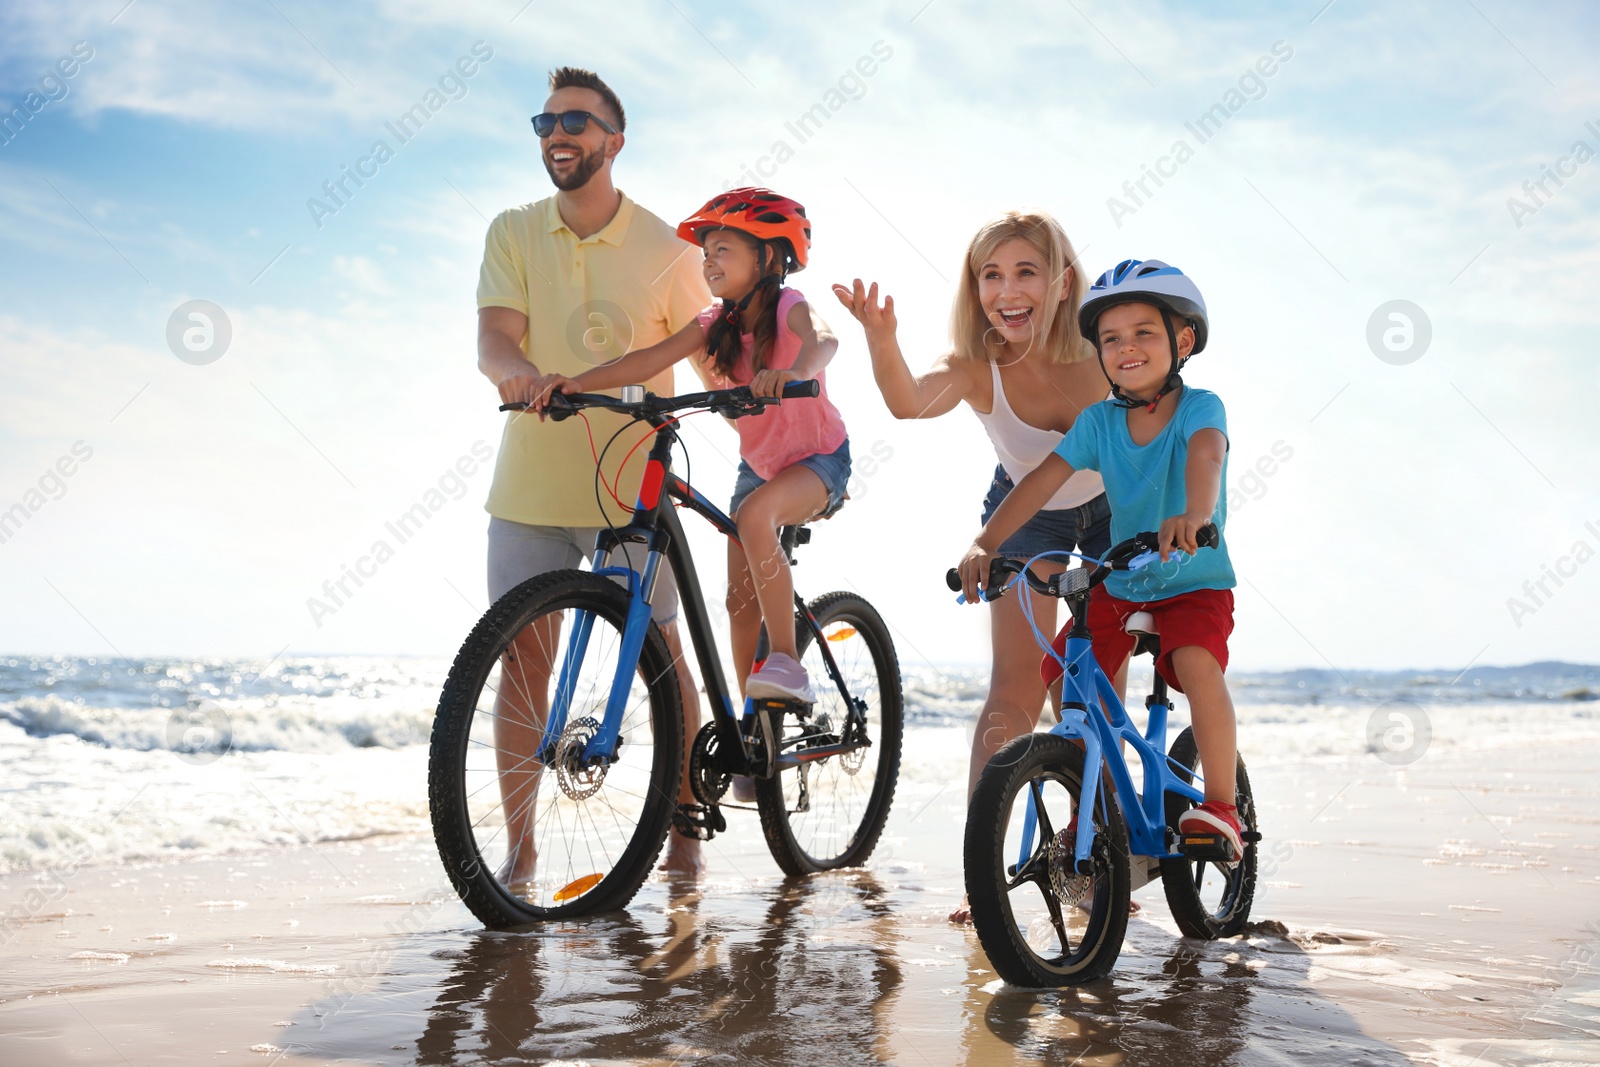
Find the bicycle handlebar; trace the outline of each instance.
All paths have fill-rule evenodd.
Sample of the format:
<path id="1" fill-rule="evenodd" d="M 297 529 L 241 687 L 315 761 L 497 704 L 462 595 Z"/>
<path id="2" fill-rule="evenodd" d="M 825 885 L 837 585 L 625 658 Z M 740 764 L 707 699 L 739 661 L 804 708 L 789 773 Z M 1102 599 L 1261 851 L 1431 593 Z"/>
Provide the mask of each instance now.
<path id="1" fill-rule="evenodd" d="M 1008 587 L 1007 578 L 1019 573 L 1035 592 L 1052 597 L 1073 597 L 1088 593 L 1114 571 L 1138 570 L 1159 559 L 1160 547 L 1157 532 L 1146 531 L 1113 546 L 1095 569 L 1075 568 L 1063 571 L 1047 579 L 1041 579 L 1027 568 L 1028 560 L 1006 557 L 992 558 L 988 580 L 980 593 L 984 600 L 993 601 L 1003 596 Z M 1203 548 L 1215 548 L 1219 543 L 1219 533 L 1214 523 L 1207 523 L 1196 532 L 1197 546 Z M 952 568 L 947 571 L 946 582 L 951 591 L 962 592 L 962 585 L 958 570 Z M 959 602 L 966 603 L 964 594 Z"/>
<path id="2" fill-rule="evenodd" d="M 619 411 L 646 419 L 688 409 L 705 408 L 732 418 L 758 413 L 784 399 L 814 398 L 820 395 L 820 383 L 813 379 L 785 383 L 779 396 L 757 396 L 746 386 L 665 397 L 645 392 L 642 400 L 632 401 L 600 393 L 551 394 L 545 411 L 553 421 L 563 421 L 585 408 L 596 407 Z M 525 401 L 499 405 L 499 411 L 525 411 L 529 406 Z"/>

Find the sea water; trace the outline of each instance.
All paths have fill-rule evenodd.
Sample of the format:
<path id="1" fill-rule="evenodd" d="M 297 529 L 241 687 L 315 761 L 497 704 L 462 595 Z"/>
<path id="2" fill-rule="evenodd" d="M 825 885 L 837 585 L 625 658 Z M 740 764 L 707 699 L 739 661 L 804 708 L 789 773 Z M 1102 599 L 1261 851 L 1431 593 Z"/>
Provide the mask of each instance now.
<path id="1" fill-rule="evenodd" d="M 0 660 L 0 873 L 68 864 L 109 864 L 429 831 L 426 785 L 428 737 L 448 661 L 391 657 L 208 660 L 15 657 Z M 1547 662 L 1520 668 L 1478 668 L 1465 672 L 1230 672 L 1229 684 L 1238 706 L 1241 750 L 1248 761 L 1347 760 L 1397 765 L 1412 757 L 1600 736 L 1600 668 Z M 964 785 L 971 734 L 987 688 L 987 672 L 979 667 L 908 665 L 902 669 L 907 727 L 901 800 Z M 1149 685 L 1149 668 L 1134 671 L 1130 686 L 1136 694 Z M 1188 723 L 1181 696 L 1169 737 Z"/>

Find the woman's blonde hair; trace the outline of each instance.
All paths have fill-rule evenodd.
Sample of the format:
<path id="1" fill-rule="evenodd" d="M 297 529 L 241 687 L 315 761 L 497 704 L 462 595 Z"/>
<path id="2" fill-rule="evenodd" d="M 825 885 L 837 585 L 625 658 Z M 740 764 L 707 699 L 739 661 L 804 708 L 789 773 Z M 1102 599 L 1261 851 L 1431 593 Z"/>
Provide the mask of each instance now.
<path id="1" fill-rule="evenodd" d="M 1004 343 L 982 310 L 978 284 L 980 271 L 999 246 L 1010 239 L 1022 239 L 1043 256 L 1048 285 L 1043 308 L 1039 308 L 1038 337 L 1042 338 L 1041 349 L 1051 362 L 1070 363 L 1094 357 L 1096 349 L 1082 337 L 1077 317 L 1087 286 L 1072 245 L 1058 221 L 1043 212 L 1010 212 L 1003 214 L 982 226 L 969 244 L 951 315 L 951 337 L 956 358 L 993 360 L 998 345 Z M 1063 302 L 1063 280 L 1071 269 L 1071 284 Z"/>

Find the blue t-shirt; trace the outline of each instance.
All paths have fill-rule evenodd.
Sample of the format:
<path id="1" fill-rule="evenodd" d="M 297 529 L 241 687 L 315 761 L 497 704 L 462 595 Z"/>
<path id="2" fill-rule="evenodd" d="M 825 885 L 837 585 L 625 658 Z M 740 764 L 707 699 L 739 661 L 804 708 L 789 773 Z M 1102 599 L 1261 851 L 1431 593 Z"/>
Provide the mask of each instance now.
<path id="1" fill-rule="evenodd" d="M 1157 531 L 1164 520 L 1186 511 L 1186 467 L 1189 440 L 1199 429 L 1214 428 L 1227 435 L 1225 411 L 1221 400 L 1211 391 L 1184 386 L 1171 420 L 1147 445 L 1135 445 L 1127 428 L 1127 411 L 1107 399 L 1084 410 L 1054 451 L 1075 469 L 1100 471 L 1111 510 L 1111 539 L 1114 544 L 1143 531 Z M 1138 571 L 1115 572 L 1104 582 L 1107 591 L 1118 598 L 1141 603 L 1165 599 L 1200 589 L 1232 589 L 1236 583 L 1223 531 L 1226 517 L 1226 452 L 1221 486 L 1212 520 L 1219 530 L 1219 545 L 1213 549 L 1201 548 L 1195 557 L 1175 551 L 1165 563 L 1155 562 Z"/>

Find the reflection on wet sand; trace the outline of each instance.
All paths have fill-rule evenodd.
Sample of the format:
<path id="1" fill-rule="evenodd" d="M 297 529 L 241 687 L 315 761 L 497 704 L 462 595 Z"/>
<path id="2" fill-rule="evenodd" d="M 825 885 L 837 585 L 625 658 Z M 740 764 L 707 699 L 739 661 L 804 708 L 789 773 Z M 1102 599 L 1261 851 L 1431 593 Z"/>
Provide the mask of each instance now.
<path id="1" fill-rule="evenodd" d="M 1315 993 L 1308 982 L 1309 958 L 1299 945 L 1274 933 L 1209 944 L 1170 936 L 1167 932 L 1137 920 L 1129 925 L 1129 945 L 1111 977 L 1081 987 L 1044 991 L 1006 987 L 996 982 L 974 940 L 967 986 L 968 1029 L 964 1040 L 969 1062 L 1203 1067 L 1299 1061 L 1309 1063 L 1411 1064 L 1411 1060 L 1391 1046 L 1367 1036 L 1353 1016 Z"/>
<path id="2" fill-rule="evenodd" d="M 788 881 L 775 887 L 762 921 L 753 925 L 719 912 L 714 891 L 688 883 L 672 887 L 664 917 L 644 911 L 519 935 L 477 934 L 454 960 L 416 1045 L 418 1064 L 449 1065 L 577 1057 L 628 1060 L 691 1060 L 712 1056 L 761 1063 L 784 1061 L 875 1063 L 887 1058 L 880 1040 L 901 976 L 892 951 L 891 917 L 881 886 L 868 873 L 853 872 L 832 878 Z"/>
<path id="3" fill-rule="evenodd" d="M 397 953 L 390 975 L 376 989 L 312 1008 L 306 1028 L 295 1027 L 297 1063 L 342 1058 L 448 1067 L 452 1065 L 571 1061 L 646 1063 L 714 1061 L 743 1064 L 1056 1064 L 1203 1067 L 1281 1062 L 1391 1064 L 1412 1062 L 1395 1048 L 1367 1035 L 1358 1020 L 1312 984 L 1313 955 L 1276 924 L 1262 924 L 1240 939 L 1208 944 L 1182 940 L 1157 923 L 1136 919 L 1113 977 L 1079 988 L 1028 991 L 999 984 L 974 937 L 919 908 L 919 888 L 854 871 L 774 883 L 652 882 L 629 912 L 508 934 L 458 928 L 419 935 Z"/>

